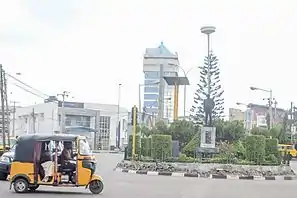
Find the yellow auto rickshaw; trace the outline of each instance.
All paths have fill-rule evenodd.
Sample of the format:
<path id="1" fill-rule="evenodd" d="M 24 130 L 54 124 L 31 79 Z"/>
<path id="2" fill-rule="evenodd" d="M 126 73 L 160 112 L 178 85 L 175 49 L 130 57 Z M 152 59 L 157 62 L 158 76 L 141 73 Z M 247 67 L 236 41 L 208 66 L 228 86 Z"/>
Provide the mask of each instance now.
<path id="1" fill-rule="evenodd" d="M 90 190 L 94 194 L 100 194 L 103 189 L 103 182 L 100 176 L 95 175 L 96 163 L 95 157 L 92 152 L 85 136 L 60 134 L 54 135 L 49 135 L 33 134 L 31 135 L 26 135 L 18 137 L 15 147 L 15 154 L 14 159 L 11 165 L 10 176 L 10 188 L 14 187 L 15 192 L 20 193 L 24 193 L 30 191 L 34 191 L 41 185 L 64 187 L 77 187 L 84 186 Z M 65 158 L 65 153 L 71 153 L 71 160 Z M 48 158 L 46 162 L 45 161 L 43 156 L 47 156 Z"/>
<path id="2" fill-rule="evenodd" d="M 287 144 L 279 144 L 278 146 L 278 150 L 283 156 L 286 151 L 290 156 L 292 158 L 296 158 L 297 156 L 297 151 L 295 147 L 295 145 Z"/>

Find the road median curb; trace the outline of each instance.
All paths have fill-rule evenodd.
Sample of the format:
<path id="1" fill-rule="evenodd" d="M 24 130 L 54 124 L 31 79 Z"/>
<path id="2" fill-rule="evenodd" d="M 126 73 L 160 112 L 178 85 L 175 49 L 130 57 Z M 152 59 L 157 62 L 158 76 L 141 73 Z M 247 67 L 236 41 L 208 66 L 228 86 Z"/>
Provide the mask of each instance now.
<path id="1" fill-rule="evenodd" d="M 239 180 L 279 180 L 277 181 L 282 180 L 286 181 L 291 180 L 297 180 L 297 176 L 249 176 L 228 175 L 215 174 L 207 175 L 200 175 L 197 173 L 190 173 L 172 172 L 168 172 L 164 171 L 160 172 L 154 171 L 134 170 L 123 169 L 119 168 L 115 168 L 114 171 L 132 174 L 146 175 L 151 176 L 164 176 L 183 177 L 190 177 L 203 178 L 220 179 Z"/>

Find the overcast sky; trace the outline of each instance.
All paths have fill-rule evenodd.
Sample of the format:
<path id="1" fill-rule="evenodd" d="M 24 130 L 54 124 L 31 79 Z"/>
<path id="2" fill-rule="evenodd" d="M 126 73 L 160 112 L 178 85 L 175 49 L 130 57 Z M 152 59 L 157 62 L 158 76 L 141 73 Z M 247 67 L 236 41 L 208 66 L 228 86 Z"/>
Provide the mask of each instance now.
<path id="1" fill-rule="evenodd" d="M 142 61 L 144 50 L 148 47 L 157 47 L 162 40 L 165 46 L 173 52 L 178 52 L 181 66 L 186 70 L 202 64 L 203 57 L 207 54 L 207 48 L 206 37 L 199 32 L 202 25 L 213 25 L 217 27 L 216 33 L 212 35 L 211 42 L 212 49 L 220 60 L 221 79 L 225 92 L 225 109 L 236 106 L 237 101 L 246 103 L 251 102 L 264 104 L 263 97 L 268 97 L 267 93 L 250 91 L 248 86 L 252 85 L 273 90 L 273 94 L 282 108 L 288 108 L 290 101 L 297 101 L 297 92 L 294 88 L 297 74 L 295 59 L 297 39 L 297 1 L 293 0 L 264 0 L 260 1 L 250 0 L 201 0 L 197 1 L 189 0 L 180 1 L 166 0 L 137 0 L 44 0 L 40 1 L 32 0 L 0 0 L 0 60 L 5 70 L 11 74 L 22 73 L 18 78 L 48 95 L 55 95 L 65 90 L 70 91 L 75 101 L 117 104 L 118 83 L 122 83 L 121 105 L 130 109 L 133 104 L 138 104 L 138 84 L 143 82 Z M 11 94 L 9 99 L 18 101 L 25 105 L 42 102 L 42 100 L 18 88 L 10 80 L 8 88 Z M 196 84 L 199 80 L 199 69 L 192 69 L 188 76 L 192 85 L 188 89 L 187 110 L 191 107 Z M 181 91 L 180 115 L 182 113 L 182 95 Z"/>

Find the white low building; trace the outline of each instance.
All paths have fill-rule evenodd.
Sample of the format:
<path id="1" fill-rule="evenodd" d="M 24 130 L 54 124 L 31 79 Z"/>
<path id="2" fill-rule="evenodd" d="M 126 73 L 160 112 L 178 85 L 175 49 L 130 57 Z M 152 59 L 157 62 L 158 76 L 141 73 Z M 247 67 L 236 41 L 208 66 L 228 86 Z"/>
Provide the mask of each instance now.
<path id="1" fill-rule="evenodd" d="M 61 112 L 64 112 L 65 118 L 64 120 L 65 128 L 70 127 L 85 127 L 94 129 L 98 132 L 92 133 L 87 130 L 77 130 L 76 133 L 82 134 L 92 139 L 92 147 L 95 149 L 102 149 L 107 150 L 113 147 L 121 147 L 127 143 L 128 109 L 120 108 L 118 115 L 118 105 L 101 104 L 93 103 L 64 102 L 64 107 L 62 108 L 61 102 L 50 102 L 24 107 L 17 107 L 15 113 L 15 120 L 11 119 L 11 134 L 14 136 L 25 134 L 40 133 L 53 134 L 56 132 L 60 132 L 61 126 Z M 119 117 L 120 125 L 119 133 L 117 132 L 118 119 Z"/>

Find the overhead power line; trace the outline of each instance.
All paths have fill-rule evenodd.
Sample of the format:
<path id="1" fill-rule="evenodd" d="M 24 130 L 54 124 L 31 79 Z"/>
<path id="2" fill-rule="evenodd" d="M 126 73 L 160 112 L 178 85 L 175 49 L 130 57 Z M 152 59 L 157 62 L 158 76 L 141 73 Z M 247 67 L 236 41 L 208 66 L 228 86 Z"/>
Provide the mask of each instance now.
<path id="1" fill-rule="evenodd" d="M 31 89 L 34 90 L 34 91 L 39 93 L 39 95 L 43 95 L 47 97 L 48 97 L 50 96 L 46 94 L 31 86 L 15 77 L 7 73 L 6 74 L 7 76 L 22 84 Z M 35 93 L 34 95 L 36 95 Z"/>
<path id="2" fill-rule="evenodd" d="M 12 84 L 25 91 L 40 98 L 45 99 L 47 98 L 45 97 L 44 97 L 29 90 L 15 83 L 12 83 Z"/>

